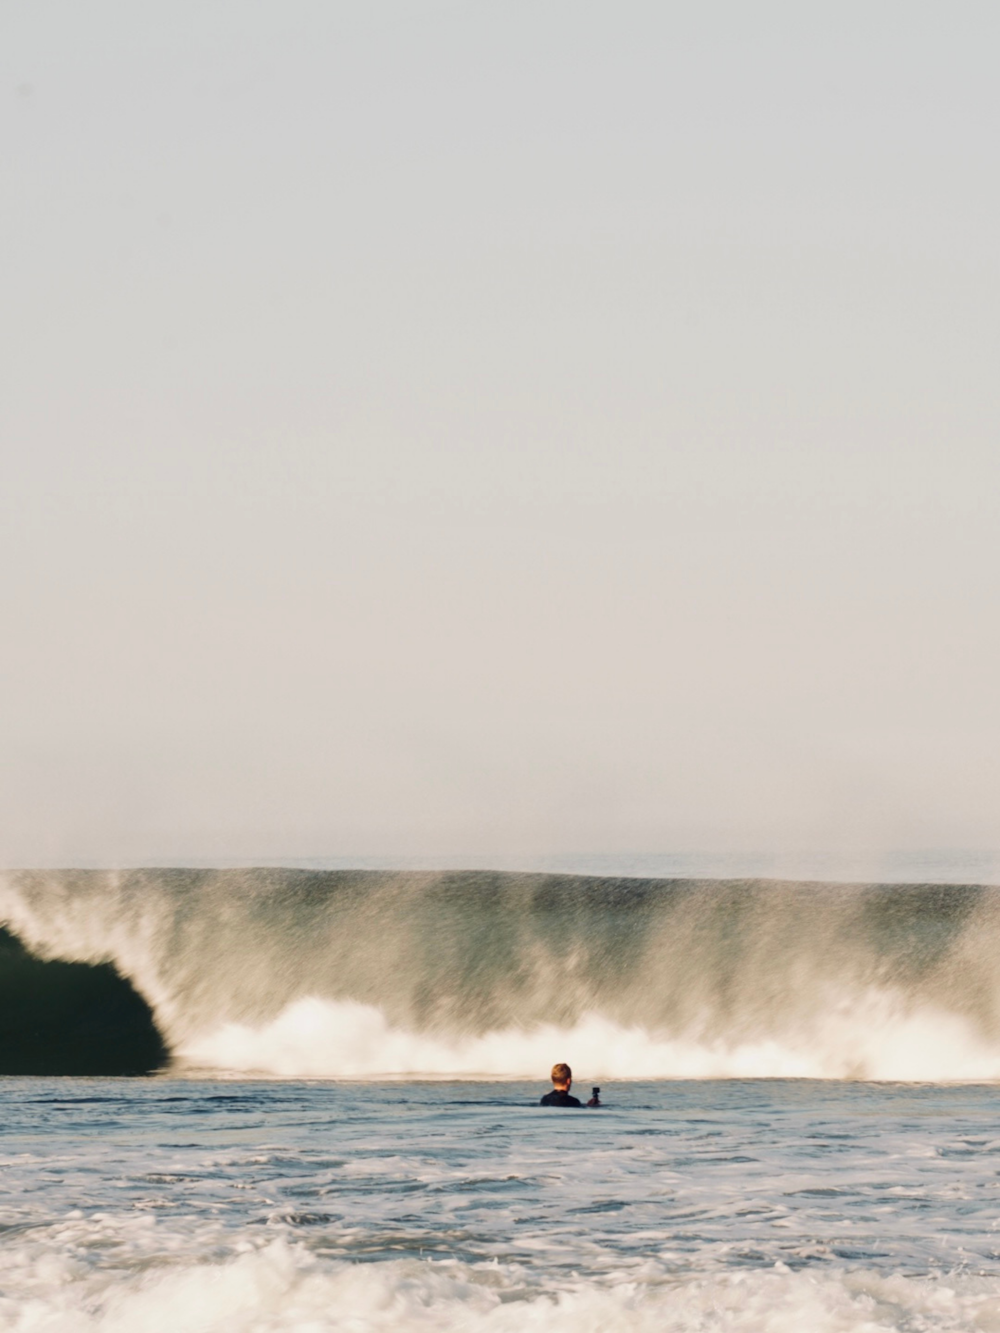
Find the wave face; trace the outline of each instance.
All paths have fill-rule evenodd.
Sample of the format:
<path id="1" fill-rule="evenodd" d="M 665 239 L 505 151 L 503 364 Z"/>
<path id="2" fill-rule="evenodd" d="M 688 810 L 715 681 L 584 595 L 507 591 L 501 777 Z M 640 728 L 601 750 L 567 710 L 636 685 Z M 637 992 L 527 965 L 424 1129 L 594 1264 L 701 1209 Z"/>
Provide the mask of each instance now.
<path id="1" fill-rule="evenodd" d="M 113 965 L 149 1002 L 178 1067 L 292 1076 L 542 1076 L 555 1059 L 566 1059 L 586 1078 L 775 1076 L 972 1081 L 1000 1078 L 1000 890 L 975 886 L 798 884 L 781 882 L 649 880 L 490 872 L 407 873 L 371 871 L 224 870 L 143 870 L 123 872 L 12 872 L 0 878 L 0 918 L 38 958 Z"/>

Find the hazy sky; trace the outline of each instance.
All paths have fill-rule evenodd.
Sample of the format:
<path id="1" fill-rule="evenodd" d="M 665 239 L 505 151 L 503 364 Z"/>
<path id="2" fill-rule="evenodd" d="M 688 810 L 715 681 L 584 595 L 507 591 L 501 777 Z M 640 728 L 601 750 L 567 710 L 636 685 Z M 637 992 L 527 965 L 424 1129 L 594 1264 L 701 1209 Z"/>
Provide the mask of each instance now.
<path id="1" fill-rule="evenodd" d="M 0 864 L 175 858 L 608 852 L 707 848 L 1000 847 L 1000 152 L 999 7 L 985 3 L 500 3 L 5 0 L 0 11 L 0 221 L 4 275 L 0 308 Z"/>

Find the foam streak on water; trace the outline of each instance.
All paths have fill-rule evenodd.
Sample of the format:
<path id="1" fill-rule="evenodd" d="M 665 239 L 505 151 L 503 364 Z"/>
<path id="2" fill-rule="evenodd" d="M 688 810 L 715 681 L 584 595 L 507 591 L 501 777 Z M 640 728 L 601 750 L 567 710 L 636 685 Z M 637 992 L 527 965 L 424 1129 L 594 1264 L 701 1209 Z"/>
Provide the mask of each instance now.
<path id="1" fill-rule="evenodd" d="M 256 1333 L 260 1331 L 507 1330 L 746 1330 L 750 1333 L 1000 1329 L 1000 1145 L 994 1090 L 789 1082 L 634 1083 L 608 1086 L 604 1112 L 548 1112 L 532 1105 L 538 1086 L 475 1083 L 335 1084 L 9 1079 L 0 1082 L 0 1330 L 55 1333 Z"/>

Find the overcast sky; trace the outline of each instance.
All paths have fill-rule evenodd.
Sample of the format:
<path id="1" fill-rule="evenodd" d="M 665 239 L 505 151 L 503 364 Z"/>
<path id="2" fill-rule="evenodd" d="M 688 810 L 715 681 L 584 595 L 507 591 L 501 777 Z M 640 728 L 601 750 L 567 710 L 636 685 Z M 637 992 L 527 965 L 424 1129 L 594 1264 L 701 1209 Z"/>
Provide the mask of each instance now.
<path id="1" fill-rule="evenodd" d="M 0 244 L 0 863 L 405 855 L 480 860 L 525 853 L 1000 846 L 1000 90 L 996 4 L 443 2 L 5 0 L 0 11 Z"/>

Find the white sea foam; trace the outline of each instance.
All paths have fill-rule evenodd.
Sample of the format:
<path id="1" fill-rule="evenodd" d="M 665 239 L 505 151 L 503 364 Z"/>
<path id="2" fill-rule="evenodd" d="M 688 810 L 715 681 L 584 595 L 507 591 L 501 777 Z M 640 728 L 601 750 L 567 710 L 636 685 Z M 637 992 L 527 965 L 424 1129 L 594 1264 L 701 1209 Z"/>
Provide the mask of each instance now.
<path id="1" fill-rule="evenodd" d="M 180 1063 L 194 1068 L 289 1077 L 367 1078 L 377 1076 L 536 1077 L 558 1057 L 596 1078 L 786 1077 L 907 1081 L 988 1081 L 1000 1078 L 1000 1050 L 980 1039 L 964 1019 L 931 1007 L 914 1008 L 900 992 L 872 988 L 859 995 L 831 999 L 820 1020 L 775 1036 L 726 1041 L 689 1035 L 665 1036 L 637 1026 L 623 1027 L 598 1014 L 588 1014 L 570 1028 L 542 1024 L 529 1029 L 510 1028 L 473 1037 L 416 1032 L 392 1026 L 378 1007 L 309 997 L 289 1004 L 275 1020 L 259 1026 L 230 1022 L 187 1040 L 177 1052 Z"/>
<path id="2" fill-rule="evenodd" d="M 934 1280 L 881 1276 L 865 1271 L 792 1272 L 783 1266 L 674 1281 L 656 1268 L 614 1284 L 568 1278 L 562 1289 L 539 1291 L 531 1286 L 531 1276 L 516 1266 L 404 1260 L 365 1264 L 321 1259 L 301 1245 L 277 1241 L 218 1262 L 188 1260 L 91 1271 L 47 1249 L 15 1255 L 6 1286 L 18 1294 L 0 1297 L 0 1329 L 7 1333 L 276 1333 L 287 1329 L 308 1333 L 384 1333 L 411 1330 L 447 1333 L 697 1333 L 726 1329 L 741 1333 L 873 1333 L 919 1328 L 927 1333 L 1000 1329 L 1000 1281 L 994 1278 Z"/>

